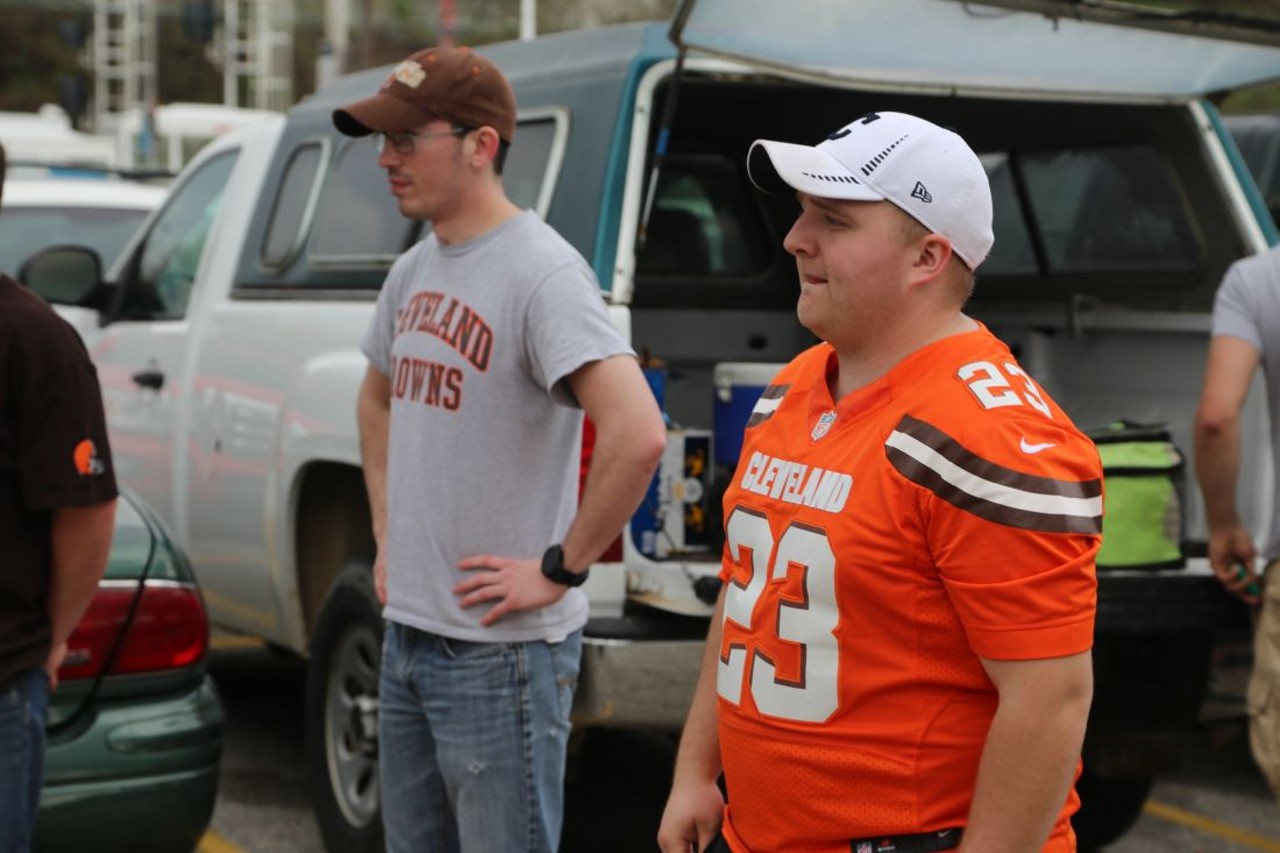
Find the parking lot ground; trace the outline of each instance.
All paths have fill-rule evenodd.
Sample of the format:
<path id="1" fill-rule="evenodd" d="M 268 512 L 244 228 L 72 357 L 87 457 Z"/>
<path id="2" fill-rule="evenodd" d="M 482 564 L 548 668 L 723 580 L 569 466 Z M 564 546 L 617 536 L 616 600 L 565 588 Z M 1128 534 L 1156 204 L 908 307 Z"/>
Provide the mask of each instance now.
<path id="1" fill-rule="evenodd" d="M 1163 853 L 1170 850 L 1191 853 L 1280 853 L 1280 806 L 1250 758 L 1244 721 L 1223 719 L 1206 726 L 1199 737 L 1188 738 L 1177 769 L 1158 781 L 1140 819 L 1125 837 L 1107 848 L 1107 853 Z"/>
<path id="2" fill-rule="evenodd" d="M 304 757 L 303 726 L 303 693 L 305 669 L 303 661 L 295 656 L 270 650 L 258 640 L 215 635 L 209 666 L 223 699 L 227 718 L 219 790 L 210 830 L 197 853 L 322 853 L 323 845 L 311 810 Z"/>
<path id="3" fill-rule="evenodd" d="M 227 724 L 220 788 L 210 830 L 197 849 L 199 853 L 322 853 L 320 836 L 310 809 L 303 749 L 303 663 L 295 657 L 271 651 L 257 641 L 216 638 L 209 665 L 224 700 Z M 1188 740 L 1178 768 L 1157 782 L 1144 814 L 1125 837 L 1105 850 L 1112 853 L 1280 853 L 1280 808 L 1249 757 L 1243 724 L 1239 719 L 1218 719 Z M 657 824 L 666 796 L 675 744 L 672 736 L 655 733 L 593 731 L 575 738 L 567 787 L 566 823 L 561 853 L 654 853 Z"/>

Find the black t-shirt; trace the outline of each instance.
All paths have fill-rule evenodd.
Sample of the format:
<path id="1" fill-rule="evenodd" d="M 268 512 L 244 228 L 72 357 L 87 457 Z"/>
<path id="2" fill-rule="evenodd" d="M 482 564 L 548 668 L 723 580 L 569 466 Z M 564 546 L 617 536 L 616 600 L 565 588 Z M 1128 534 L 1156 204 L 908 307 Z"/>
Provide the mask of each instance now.
<path id="1" fill-rule="evenodd" d="M 77 332 L 37 295 L 0 272 L 0 692 L 6 690 L 15 677 L 34 666 L 42 665 L 49 651 L 51 628 L 46 611 L 51 553 L 51 519 L 55 508 L 88 506 L 115 498 L 117 494 L 97 373 Z"/>

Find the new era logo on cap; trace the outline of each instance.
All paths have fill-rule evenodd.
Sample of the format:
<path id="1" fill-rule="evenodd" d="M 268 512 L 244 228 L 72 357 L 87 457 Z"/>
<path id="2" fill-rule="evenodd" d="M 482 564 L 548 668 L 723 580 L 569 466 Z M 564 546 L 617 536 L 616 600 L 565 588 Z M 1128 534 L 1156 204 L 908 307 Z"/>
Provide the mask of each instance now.
<path id="1" fill-rule="evenodd" d="M 768 140 L 754 141 L 748 155 L 748 172 L 754 184 L 765 192 L 802 192 L 813 196 L 858 201 L 890 201 L 932 231 L 949 239 L 954 252 L 973 270 L 987 257 L 993 242 L 991 192 L 985 169 L 972 149 L 957 134 L 918 117 L 896 112 L 870 113 L 846 125 L 815 146 Z"/>

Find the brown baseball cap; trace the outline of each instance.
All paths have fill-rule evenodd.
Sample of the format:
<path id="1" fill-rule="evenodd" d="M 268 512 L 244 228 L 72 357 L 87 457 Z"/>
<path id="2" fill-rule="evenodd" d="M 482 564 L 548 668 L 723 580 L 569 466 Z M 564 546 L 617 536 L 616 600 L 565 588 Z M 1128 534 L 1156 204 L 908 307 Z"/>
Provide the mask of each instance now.
<path id="1" fill-rule="evenodd" d="M 441 46 L 418 51 L 397 65 L 376 94 L 332 112 L 334 125 L 342 134 L 358 137 L 377 132 L 411 131 L 432 120 L 443 120 L 470 127 L 492 126 L 504 141 L 511 143 L 515 130 L 515 95 L 507 79 L 493 63 L 466 47 Z"/>

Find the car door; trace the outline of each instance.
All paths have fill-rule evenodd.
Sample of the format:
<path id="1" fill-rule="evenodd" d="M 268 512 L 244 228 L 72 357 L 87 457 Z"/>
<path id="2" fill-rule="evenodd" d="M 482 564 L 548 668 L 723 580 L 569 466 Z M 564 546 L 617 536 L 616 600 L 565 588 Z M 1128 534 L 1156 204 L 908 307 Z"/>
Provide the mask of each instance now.
<path id="1" fill-rule="evenodd" d="M 92 349 L 99 373 L 118 478 L 158 511 L 181 541 L 186 538 L 174 491 L 175 449 L 181 451 L 180 414 L 188 391 L 182 380 L 192 334 L 190 306 L 198 290 L 209 235 L 217 224 L 224 190 L 240 152 L 234 147 L 212 153 L 189 170 L 136 241 L 117 281 L 117 290 L 108 325 Z"/>

